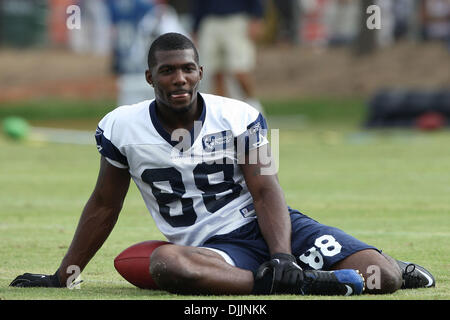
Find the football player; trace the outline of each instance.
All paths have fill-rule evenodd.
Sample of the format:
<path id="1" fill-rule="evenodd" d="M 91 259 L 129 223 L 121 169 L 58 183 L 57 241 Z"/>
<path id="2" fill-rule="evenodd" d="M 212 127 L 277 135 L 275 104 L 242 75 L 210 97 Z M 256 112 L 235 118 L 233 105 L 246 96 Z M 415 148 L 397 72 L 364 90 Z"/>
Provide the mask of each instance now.
<path id="1" fill-rule="evenodd" d="M 267 136 L 267 125 L 263 116 L 254 108 L 243 102 L 227 98 L 197 92 L 203 73 L 196 48 L 188 38 L 175 32 L 161 35 L 152 43 L 148 55 L 148 69 L 145 74 L 148 83 L 154 88 L 155 100 L 115 108 L 100 121 L 96 134 L 97 147 L 101 155 L 98 181 L 83 211 L 72 242 L 56 273 L 52 275 L 25 274 L 16 278 L 10 285 L 22 287 L 38 286 L 56 287 L 65 286 L 68 278 L 67 268 L 76 264 L 82 271 L 107 238 L 116 222 L 132 179 L 140 191 L 147 207 L 159 229 L 171 243 L 159 247 L 152 252 L 149 273 L 162 290 L 183 294 L 249 294 L 350 295 L 367 293 L 391 293 L 401 288 L 433 287 L 435 282 L 433 277 L 424 267 L 395 260 L 377 249 L 336 228 L 324 225 L 287 205 L 275 171 L 267 170 L 273 163 Z"/>

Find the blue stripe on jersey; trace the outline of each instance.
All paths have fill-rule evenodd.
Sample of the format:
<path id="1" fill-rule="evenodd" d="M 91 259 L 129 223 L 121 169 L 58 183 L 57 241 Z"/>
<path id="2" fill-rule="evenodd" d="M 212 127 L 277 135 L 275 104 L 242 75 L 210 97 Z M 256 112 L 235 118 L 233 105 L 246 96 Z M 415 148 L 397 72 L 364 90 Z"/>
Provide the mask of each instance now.
<path id="1" fill-rule="evenodd" d="M 242 146 L 245 145 L 245 155 L 253 148 L 250 148 L 250 144 L 253 146 L 261 142 L 263 137 L 267 137 L 267 132 L 268 128 L 267 123 L 264 117 L 260 113 L 255 121 L 254 121 L 247 126 L 247 130 L 243 133 L 235 138 L 235 147 L 238 152 L 242 150 Z"/>
<path id="2" fill-rule="evenodd" d="M 258 124 L 260 124 L 260 129 L 266 129 L 268 128 L 267 123 L 265 119 L 262 115 L 260 112 L 256 120 L 251 123 L 247 126 L 247 130 L 253 129 L 251 128 L 254 127 Z"/>
<path id="3" fill-rule="evenodd" d="M 98 127 L 96 131 L 95 136 L 97 144 L 97 148 L 100 153 L 101 154 L 106 157 L 114 161 L 116 161 L 128 167 L 128 163 L 127 159 L 111 141 L 105 137 L 103 133 L 105 131 Z"/>

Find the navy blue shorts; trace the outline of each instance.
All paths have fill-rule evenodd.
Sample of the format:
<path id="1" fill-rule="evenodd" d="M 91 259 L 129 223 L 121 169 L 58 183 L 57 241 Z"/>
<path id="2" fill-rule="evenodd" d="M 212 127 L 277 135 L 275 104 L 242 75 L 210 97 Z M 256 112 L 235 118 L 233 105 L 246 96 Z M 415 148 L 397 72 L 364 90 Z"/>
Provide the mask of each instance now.
<path id="1" fill-rule="evenodd" d="M 304 269 L 330 270 L 333 265 L 350 255 L 364 249 L 374 249 L 380 252 L 378 249 L 359 240 L 337 228 L 324 225 L 303 214 L 296 210 L 289 208 L 292 225 L 292 253 L 297 259 L 298 264 Z M 207 240 L 201 247 L 204 247 L 221 250 L 230 256 L 236 267 L 253 271 L 256 271 L 261 264 L 270 259 L 269 251 L 266 243 L 259 229 L 256 219 L 255 220 L 227 234 L 214 236 Z"/>

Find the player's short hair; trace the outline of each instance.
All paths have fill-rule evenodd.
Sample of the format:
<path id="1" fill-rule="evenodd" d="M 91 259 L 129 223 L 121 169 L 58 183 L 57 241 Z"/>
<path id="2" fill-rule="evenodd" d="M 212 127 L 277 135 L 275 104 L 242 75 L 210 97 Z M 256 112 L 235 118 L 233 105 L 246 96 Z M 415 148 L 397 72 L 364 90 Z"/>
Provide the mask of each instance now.
<path id="1" fill-rule="evenodd" d="M 156 51 L 182 50 L 189 49 L 193 49 L 194 53 L 194 57 L 197 64 L 199 63 L 199 57 L 198 52 L 193 42 L 187 37 L 179 33 L 165 33 L 154 40 L 149 49 L 148 56 L 148 66 L 151 70 L 157 63 L 155 55 Z"/>

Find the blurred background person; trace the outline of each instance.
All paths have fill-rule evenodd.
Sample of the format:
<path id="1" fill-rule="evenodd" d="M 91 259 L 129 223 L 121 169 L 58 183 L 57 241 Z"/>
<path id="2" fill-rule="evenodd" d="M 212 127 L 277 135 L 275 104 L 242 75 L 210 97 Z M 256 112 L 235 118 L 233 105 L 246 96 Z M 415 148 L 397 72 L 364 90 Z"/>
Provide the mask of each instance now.
<path id="1" fill-rule="evenodd" d="M 153 9 L 154 5 L 154 1 L 150 0 L 104 0 L 108 11 L 112 28 L 112 37 L 113 41 L 112 52 L 112 70 L 115 74 L 128 73 L 137 67 L 132 66 L 133 62 L 125 58 L 127 58 L 134 41 L 136 32 L 139 24 L 145 15 Z"/>
<path id="2" fill-rule="evenodd" d="M 182 27 L 190 34 L 192 34 L 193 23 L 192 10 L 192 5 L 191 0 L 164 0 L 167 4 L 171 6 L 177 13 L 179 21 Z"/>
<path id="3" fill-rule="evenodd" d="M 300 8 L 300 4 L 299 0 L 276 0 L 272 2 L 275 6 L 279 15 L 278 26 L 278 36 L 277 34 L 278 41 L 282 44 L 298 45 L 300 41 L 299 37 L 300 19 L 301 15 Z"/>
<path id="4" fill-rule="evenodd" d="M 326 18 L 325 13 L 327 9 L 331 2 L 324 0 L 299 0 L 302 15 L 301 18 L 301 33 L 300 35 L 302 44 L 307 46 L 318 47 L 323 47 L 327 45 L 328 35 L 326 25 Z"/>
<path id="5" fill-rule="evenodd" d="M 110 13 L 104 0 L 91 1 L 87 0 L 52 0 L 50 3 L 52 27 L 53 33 L 61 36 L 67 33 L 67 41 L 69 46 L 74 52 L 79 54 L 92 53 L 98 55 L 107 56 L 111 51 L 112 45 Z M 69 32 L 66 26 L 67 13 L 66 11 L 69 5 L 77 5 L 80 9 L 80 20 L 81 18 L 80 28 Z"/>
<path id="6" fill-rule="evenodd" d="M 352 43 L 356 37 L 358 28 L 360 9 L 360 5 L 359 0 L 337 0 L 329 2 L 325 9 L 324 16 L 325 14 L 325 21 L 328 37 L 328 45 L 333 46 L 339 46 L 348 45 Z"/>
<path id="7" fill-rule="evenodd" d="M 263 22 L 264 8 L 261 0 L 192 0 L 193 34 L 203 58 L 201 62 L 205 69 L 206 84 L 209 78 L 212 87 L 205 90 L 218 95 L 241 98 L 259 110 L 264 110 L 255 95 L 254 81 L 252 77 L 256 61 L 256 42 L 261 37 L 263 30 Z M 226 81 L 229 75 L 237 86 L 236 90 Z"/>
<path id="8" fill-rule="evenodd" d="M 394 37 L 395 41 L 407 39 L 417 39 L 418 31 L 417 11 L 418 1 L 416 0 L 397 0 L 393 1 L 392 8 L 392 13 L 394 17 Z"/>
<path id="9" fill-rule="evenodd" d="M 450 0 L 420 0 L 420 8 L 422 24 L 423 25 L 422 30 L 423 40 L 442 40 L 447 42 L 449 49 L 450 49 Z"/>
<path id="10" fill-rule="evenodd" d="M 112 27 L 112 41 L 113 45 L 112 52 L 112 71 L 117 75 L 118 99 L 118 105 L 123 105 L 132 104 L 144 100 L 154 99 L 154 94 L 153 89 L 149 88 L 142 70 L 146 70 L 147 60 L 146 53 L 150 44 L 155 38 L 164 33 L 171 32 L 187 33 L 181 25 L 176 11 L 164 1 L 152 0 L 105 0 L 110 16 Z"/>

